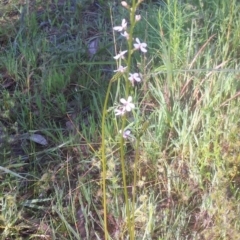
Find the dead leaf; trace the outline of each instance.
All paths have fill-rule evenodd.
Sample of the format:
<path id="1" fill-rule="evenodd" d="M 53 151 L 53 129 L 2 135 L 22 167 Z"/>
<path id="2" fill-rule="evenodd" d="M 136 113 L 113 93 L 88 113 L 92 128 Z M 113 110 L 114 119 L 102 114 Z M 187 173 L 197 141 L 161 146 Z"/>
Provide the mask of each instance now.
<path id="1" fill-rule="evenodd" d="M 88 45 L 88 50 L 90 57 L 94 57 L 92 56 L 95 55 L 97 53 L 98 49 L 98 38 L 94 38 L 96 39 L 91 40 Z"/>
<path id="2" fill-rule="evenodd" d="M 49 143 L 47 141 L 42 135 L 38 134 L 34 134 L 30 135 L 28 139 L 31 141 L 32 141 L 41 145 L 44 145 L 45 146 Z"/>

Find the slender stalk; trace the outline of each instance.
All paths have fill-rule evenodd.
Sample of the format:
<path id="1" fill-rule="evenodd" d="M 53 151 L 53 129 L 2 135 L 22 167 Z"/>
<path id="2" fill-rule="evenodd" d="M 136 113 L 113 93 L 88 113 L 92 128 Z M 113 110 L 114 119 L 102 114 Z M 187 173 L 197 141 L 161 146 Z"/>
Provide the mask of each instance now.
<path id="1" fill-rule="evenodd" d="M 112 83 L 120 76 L 119 72 L 112 77 L 112 78 L 109 83 L 105 99 L 104 104 L 102 116 L 102 122 L 101 129 L 102 127 L 101 135 L 102 139 L 101 144 L 101 153 L 102 171 L 102 182 L 103 200 L 104 219 L 104 232 L 105 240 L 108 240 L 107 218 L 107 212 L 106 193 L 106 171 L 107 173 L 106 165 L 106 161 L 105 142 L 105 123 L 107 112 L 107 105 L 110 93 Z"/>
<path id="2" fill-rule="evenodd" d="M 125 163 L 124 140 L 122 135 L 120 142 L 120 157 L 122 174 L 123 182 L 124 192 L 126 207 L 126 211 L 128 222 L 127 220 L 128 229 L 130 236 L 130 240 L 134 240 L 135 238 L 134 210 L 134 206 L 132 206 L 132 210 L 130 211 L 128 196 L 126 179 L 125 164 Z M 132 6 L 130 12 L 130 27 L 128 43 L 128 51 L 127 66 L 127 70 L 125 74 L 124 73 L 126 91 L 125 92 L 127 98 L 129 96 L 130 86 L 130 82 L 128 79 L 129 72 L 131 67 L 132 56 L 133 50 L 133 32 L 135 25 L 135 17 L 136 5 L 137 5 L 135 0 L 132 1 Z M 123 134 L 126 123 L 126 115 L 124 115 L 122 119 L 122 124 L 121 129 Z"/>

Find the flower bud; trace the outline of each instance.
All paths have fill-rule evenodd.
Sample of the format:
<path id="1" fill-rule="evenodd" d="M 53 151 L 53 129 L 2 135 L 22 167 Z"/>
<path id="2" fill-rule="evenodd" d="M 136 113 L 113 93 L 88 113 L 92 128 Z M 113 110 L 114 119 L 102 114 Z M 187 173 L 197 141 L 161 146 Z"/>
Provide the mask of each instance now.
<path id="1" fill-rule="evenodd" d="M 141 20 L 141 15 L 137 15 L 136 14 L 135 19 L 136 22 Z"/>
<path id="2" fill-rule="evenodd" d="M 121 4 L 122 6 L 128 9 L 129 7 L 126 1 L 122 1 Z"/>

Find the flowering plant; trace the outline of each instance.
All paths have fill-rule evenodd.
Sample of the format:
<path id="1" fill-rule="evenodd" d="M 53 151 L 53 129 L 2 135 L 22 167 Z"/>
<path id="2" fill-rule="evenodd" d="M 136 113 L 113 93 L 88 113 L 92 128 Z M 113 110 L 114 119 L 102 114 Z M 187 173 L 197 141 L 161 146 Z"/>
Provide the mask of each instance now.
<path id="1" fill-rule="evenodd" d="M 113 30 L 120 33 L 124 37 L 127 42 L 128 49 L 119 51 L 113 58 L 117 61 L 117 69 L 112 71 L 115 73 L 109 84 L 105 100 L 102 121 L 102 181 L 103 195 L 104 217 L 104 224 L 105 240 L 108 239 L 107 228 L 107 215 L 106 192 L 106 181 L 107 175 L 105 147 L 105 133 L 104 131 L 105 127 L 106 111 L 108 99 L 110 92 L 111 84 L 117 80 L 121 83 L 121 80 L 125 80 L 125 98 L 120 98 L 120 104 L 117 104 L 114 108 L 115 117 L 121 117 L 115 122 L 121 123 L 119 128 L 120 140 L 120 156 L 125 200 L 128 223 L 127 223 L 130 235 L 130 240 L 135 239 L 134 232 L 134 220 L 130 215 L 134 216 L 135 190 L 137 183 L 137 169 L 136 171 L 139 155 L 139 138 L 141 137 L 135 138 L 132 134 L 130 130 L 126 128 L 127 116 L 130 114 L 134 114 L 134 109 L 136 108 L 133 97 L 138 94 L 131 95 L 135 92 L 135 83 L 141 83 L 143 79 L 140 71 L 136 72 L 131 72 L 133 53 L 138 50 L 144 54 L 147 52 L 147 44 L 140 41 L 138 37 L 133 38 L 134 25 L 141 20 L 141 15 L 135 15 L 136 9 L 143 0 L 133 0 L 131 8 L 125 0 L 121 2 L 122 6 L 128 10 L 130 14 L 129 23 L 130 27 L 128 29 L 128 22 L 126 18 L 122 19 L 121 24 L 113 27 Z M 136 152 L 134 164 L 136 166 L 134 169 L 134 179 L 133 188 L 134 190 L 132 200 L 132 207 L 130 211 L 126 180 L 125 168 L 125 164 L 124 141 L 129 140 L 127 139 L 134 140 L 136 145 L 135 150 Z M 130 124 L 134 126 L 134 123 Z M 122 65 L 123 62 L 125 66 Z"/>

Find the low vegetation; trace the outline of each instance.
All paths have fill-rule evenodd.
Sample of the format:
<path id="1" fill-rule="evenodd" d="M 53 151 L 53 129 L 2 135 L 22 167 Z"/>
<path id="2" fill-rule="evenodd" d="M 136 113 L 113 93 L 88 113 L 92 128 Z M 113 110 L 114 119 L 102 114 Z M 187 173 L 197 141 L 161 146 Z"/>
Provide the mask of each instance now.
<path id="1" fill-rule="evenodd" d="M 129 11 L 117 1 L 50 0 L 34 1 L 7 0 L 0 3 L 0 208 L 0 233 L 3 239 L 118 239 L 165 240 L 179 239 L 200 240 L 239 239 L 240 227 L 240 150 L 240 113 L 239 109 L 240 83 L 240 44 L 240 5 L 237 0 L 226 1 L 174 0 L 143 1 L 136 10 L 136 14 L 142 17 L 133 30 L 133 37 L 147 43 L 147 53 L 136 52 L 131 60 L 132 70 L 140 73 L 141 81 L 136 83 L 134 88 L 126 89 L 119 74 L 114 72 L 119 67 L 113 57 L 126 48 L 126 40 L 112 28 L 120 25 L 123 18 L 130 24 Z M 131 93 L 135 107 L 123 120 L 124 126 L 120 124 L 121 116 L 115 116 L 116 105 L 122 97 L 126 98 L 126 90 Z M 111 84 L 106 112 L 104 112 L 104 103 L 109 84 Z M 127 129 L 128 136 L 123 138 L 119 132 Z M 102 158 L 103 150 L 106 163 Z M 123 176 L 127 182 L 124 186 Z"/>

